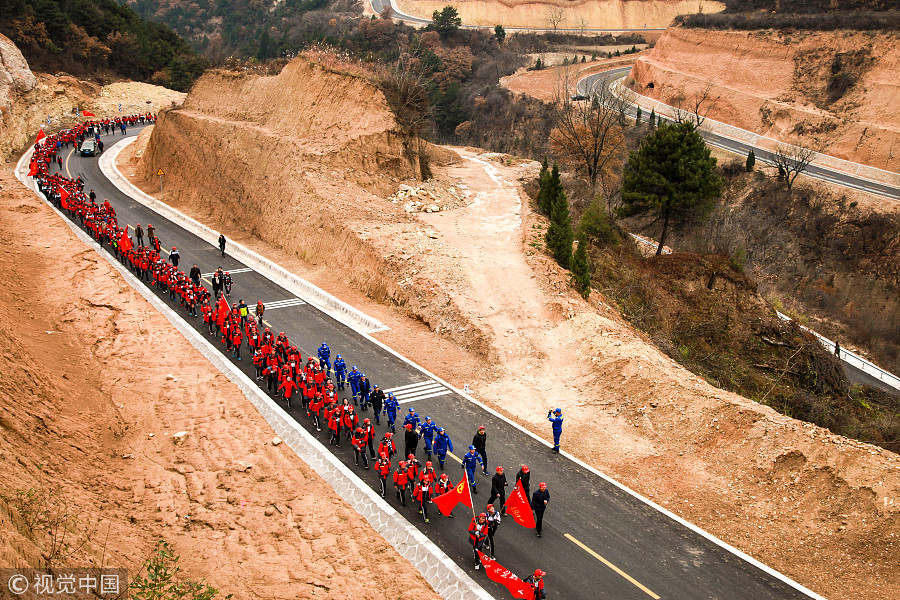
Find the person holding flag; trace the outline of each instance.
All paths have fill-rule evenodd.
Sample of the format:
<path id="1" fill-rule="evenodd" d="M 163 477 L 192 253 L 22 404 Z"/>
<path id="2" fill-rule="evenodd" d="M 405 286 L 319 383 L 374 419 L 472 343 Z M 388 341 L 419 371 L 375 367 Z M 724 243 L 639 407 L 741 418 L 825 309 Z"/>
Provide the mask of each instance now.
<path id="1" fill-rule="evenodd" d="M 469 540 L 473 547 L 473 552 L 474 568 L 477 572 L 482 566 L 481 556 L 483 556 L 482 549 L 487 539 L 488 533 L 487 514 L 483 512 L 473 518 L 468 528 Z"/>
<path id="2" fill-rule="evenodd" d="M 545 482 L 539 482 L 539 489 L 533 493 L 531 501 L 531 506 L 534 511 L 536 526 L 535 524 L 537 537 L 542 537 L 542 524 L 543 516 L 550 499 L 550 495 Z"/>
<path id="3" fill-rule="evenodd" d="M 513 598 L 524 600 L 542 599 L 546 597 L 543 591 L 543 584 L 541 580 L 545 573 L 539 569 L 524 580 L 519 579 L 516 575 L 483 553 L 479 552 L 478 557 L 485 570 L 486 575 L 489 579 L 506 587 Z"/>
<path id="4" fill-rule="evenodd" d="M 536 569 L 533 574 L 527 577 L 524 581 L 532 586 L 533 590 L 533 597 L 526 600 L 542 600 L 546 598 L 546 594 L 544 590 L 544 583 L 543 578 L 546 574 L 542 569 Z"/>
<path id="5" fill-rule="evenodd" d="M 528 528 L 535 528 L 536 524 L 533 512 L 527 494 L 524 489 L 523 483 L 520 479 L 516 484 L 505 505 L 505 513 L 522 526 Z"/>
<path id="6" fill-rule="evenodd" d="M 455 487 L 448 488 L 449 479 L 446 484 L 444 481 L 446 474 L 443 474 L 438 486 L 439 490 L 447 489 L 433 498 L 433 502 L 444 516 L 452 517 L 452 511 L 458 503 L 462 503 L 472 509 L 473 505 L 467 479 L 463 478 Z"/>

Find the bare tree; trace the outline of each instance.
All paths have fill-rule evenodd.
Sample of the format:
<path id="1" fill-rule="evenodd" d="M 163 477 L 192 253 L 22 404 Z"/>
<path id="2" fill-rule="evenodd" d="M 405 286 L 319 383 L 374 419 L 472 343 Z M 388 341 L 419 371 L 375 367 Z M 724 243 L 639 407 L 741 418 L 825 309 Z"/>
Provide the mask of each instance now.
<path id="1" fill-rule="evenodd" d="M 555 126 L 551 132 L 550 141 L 552 151 L 561 162 L 571 165 L 587 178 L 593 195 L 599 182 L 607 192 L 605 178 L 612 166 L 623 157 L 625 142 L 624 128 L 626 123 L 626 109 L 629 105 L 629 99 L 612 93 L 608 85 L 601 86 L 589 92 L 587 101 L 572 100 L 572 90 L 567 69 L 557 87 L 554 109 Z"/>
<path id="2" fill-rule="evenodd" d="M 562 8 L 551 6 L 548 10 L 546 16 L 546 22 L 555 33 L 557 31 L 559 24 L 563 21 L 564 12 Z"/>
<path id="3" fill-rule="evenodd" d="M 714 107 L 719 97 L 712 98 L 712 84 L 708 82 L 701 92 L 693 95 L 690 99 L 686 99 L 682 93 L 673 104 L 675 121 L 679 123 L 684 122 L 691 122 L 698 128 L 703 124 L 709 111 Z"/>
<path id="4" fill-rule="evenodd" d="M 794 182 L 801 173 L 805 172 L 816 156 L 817 150 L 810 147 L 799 145 L 779 145 L 776 150 L 773 161 L 778 170 L 779 175 L 785 182 L 789 193 L 791 192 Z M 817 147 L 821 147 L 821 144 L 816 143 Z"/>
<path id="5" fill-rule="evenodd" d="M 585 36 L 585 32 L 587 28 L 587 22 L 584 16 L 579 16 L 579 26 L 580 34 L 581 36 Z"/>
<path id="6" fill-rule="evenodd" d="M 432 177 L 427 154 L 422 147 L 422 136 L 431 123 L 431 113 L 429 97 L 422 75 L 400 63 L 396 68 L 384 68 L 377 78 L 376 82 L 396 118 L 404 139 L 404 147 L 406 155 L 412 166 L 418 166 L 419 175 L 424 179 Z"/>

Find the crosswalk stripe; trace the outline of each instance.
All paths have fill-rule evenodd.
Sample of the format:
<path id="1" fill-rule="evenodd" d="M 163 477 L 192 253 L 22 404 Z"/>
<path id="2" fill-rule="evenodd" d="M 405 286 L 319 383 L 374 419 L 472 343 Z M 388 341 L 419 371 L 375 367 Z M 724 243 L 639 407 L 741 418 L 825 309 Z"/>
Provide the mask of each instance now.
<path id="1" fill-rule="evenodd" d="M 248 267 L 246 268 L 241 268 L 228 271 L 231 274 L 235 274 L 249 272 L 253 271 L 254 269 Z M 203 272 L 202 277 L 207 278 L 213 276 L 214 272 L 204 273 Z"/>
<path id="2" fill-rule="evenodd" d="M 426 380 L 428 381 L 419 382 L 396 387 L 388 389 L 384 389 L 385 393 L 395 393 L 404 390 L 409 390 L 415 388 L 423 387 L 432 385 L 436 383 L 432 380 Z"/>
<path id="3" fill-rule="evenodd" d="M 399 399 L 409 399 L 417 397 L 426 394 L 431 393 L 445 389 L 447 389 L 438 384 L 434 386 L 430 386 L 426 388 L 421 388 L 414 390 L 410 392 L 405 392 L 395 393 L 395 397 Z"/>
<path id="4" fill-rule="evenodd" d="M 440 396 L 451 394 L 453 393 L 452 390 L 444 389 L 444 390 L 428 394 L 414 398 L 409 398 L 398 400 L 398 404 L 402 404 L 414 402 Z"/>
<path id="5" fill-rule="evenodd" d="M 306 304 L 304 301 L 298 298 L 293 298 L 274 302 L 266 303 L 264 302 L 265 309 L 268 310 L 283 308 Z"/>

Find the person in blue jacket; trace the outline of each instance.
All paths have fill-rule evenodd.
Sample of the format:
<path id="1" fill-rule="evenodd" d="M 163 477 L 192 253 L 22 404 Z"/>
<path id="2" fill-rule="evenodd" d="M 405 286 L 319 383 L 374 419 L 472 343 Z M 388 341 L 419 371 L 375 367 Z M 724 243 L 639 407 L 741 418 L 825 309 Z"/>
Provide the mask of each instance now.
<path id="1" fill-rule="evenodd" d="M 444 470 L 445 462 L 448 451 L 453 452 L 453 445 L 451 439 L 445 432 L 444 427 L 437 427 L 437 434 L 434 439 L 433 445 L 433 449 L 439 460 L 441 470 Z"/>
<path id="2" fill-rule="evenodd" d="M 436 424 L 431 420 L 430 416 L 426 416 L 420 427 L 420 433 L 422 437 L 426 454 L 426 460 L 431 460 L 432 454 L 432 447 L 434 435 L 437 428 Z"/>
<path id="3" fill-rule="evenodd" d="M 561 408 L 556 408 L 555 410 L 549 411 L 547 416 L 552 425 L 552 430 L 554 441 L 553 451 L 559 454 L 560 448 L 560 437 L 562 432 L 563 420 Z"/>
<path id="4" fill-rule="evenodd" d="M 371 390 L 371 384 L 365 374 L 366 373 L 361 373 L 359 380 L 360 405 L 362 409 L 367 409 L 369 402 L 369 397 Z"/>
<path id="5" fill-rule="evenodd" d="M 337 354 L 334 364 L 334 371 L 338 390 L 343 390 L 346 382 L 347 368 L 346 363 L 340 354 Z"/>
<path id="6" fill-rule="evenodd" d="M 330 356 L 330 348 L 324 341 L 318 349 L 317 353 L 321 364 L 325 370 L 326 374 L 331 371 Z"/>
<path id="7" fill-rule="evenodd" d="M 461 467 L 465 469 L 468 481 L 473 494 L 477 494 L 477 484 L 475 480 L 475 470 L 479 463 L 483 466 L 484 464 L 480 455 L 477 453 L 474 445 L 470 445 L 468 451 L 463 457 Z"/>
<path id="8" fill-rule="evenodd" d="M 347 378 L 350 385 L 354 404 L 356 404 L 358 399 L 359 389 L 359 382 L 361 375 L 356 365 L 354 365 L 348 375 Z"/>
<path id="9" fill-rule="evenodd" d="M 410 407 L 404 421 L 403 425 L 412 424 L 414 429 L 418 428 L 420 422 L 420 418 L 414 410 L 414 408 Z"/>
<path id="10" fill-rule="evenodd" d="M 384 403 L 384 407 L 383 412 L 387 415 L 388 423 L 391 431 L 395 433 L 395 423 L 397 415 L 397 411 L 399 410 L 399 404 L 393 393 L 388 393 Z"/>

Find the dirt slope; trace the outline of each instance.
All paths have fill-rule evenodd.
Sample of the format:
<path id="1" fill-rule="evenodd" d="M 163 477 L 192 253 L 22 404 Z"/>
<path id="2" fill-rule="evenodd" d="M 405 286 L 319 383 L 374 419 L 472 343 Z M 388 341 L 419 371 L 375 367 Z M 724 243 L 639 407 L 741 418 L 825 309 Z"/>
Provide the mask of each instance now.
<path id="1" fill-rule="evenodd" d="M 900 37 L 895 33 L 839 31 L 831 32 L 719 31 L 677 28 L 669 28 L 653 49 L 640 57 L 632 71 L 636 91 L 671 104 L 681 98 L 690 99 L 711 83 L 711 96 L 718 99 L 708 115 L 712 118 L 777 139 L 789 140 L 797 136 L 807 140 L 817 135 L 826 137 L 831 143 L 826 152 L 835 156 L 889 170 L 896 170 L 900 141 L 900 86 L 896 74 L 900 69 Z"/>
<path id="2" fill-rule="evenodd" d="M 400 11 L 411 15 L 430 18 L 434 10 L 440 10 L 448 4 L 457 8 L 464 24 L 490 26 L 500 24 L 509 27 L 554 28 L 549 16 L 553 13 L 558 13 L 559 19 L 557 26 L 561 28 L 571 28 L 634 29 L 667 27 L 676 15 L 697 12 L 698 4 L 692 0 L 490 0 L 456 0 L 448 2 L 443 0 L 397 0 L 396 4 Z M 719 12 L 725 8 L 723 2 L 703 2 L 703 12 Z"/>
<path id="3" fill-rule="evenodd" d="M 203 578 L 238 598 L 437 598 L 426 582 L 284 444 L 272 446 L 273 432 L 243 395 L 91 250 L 84 247 L 55 215 L 14 180 L 8 167 L 3 167 L 0 185 L 0 299 L 7 310 L 0 313 L 0 336 L 3 340 L 0 415 L 0 494 L 10 496 L 18 489 L 54 490 L 78 518 L 74 546 L 94 531 L 86 545 L 60 563 L 87 565 L 90 561 L 136 569 L 160 536 L 174 544 L 189 578 Z M 0 500 L 0 565 L 38 565 L 47 548 L 40 533 L 30 532 L 12 505 Z M 173 444 L 173 432 L 188 431 L 184 443 Z"/>

